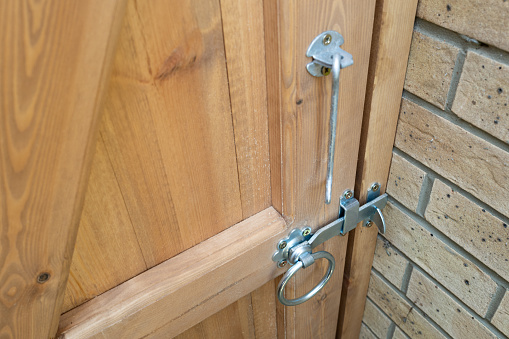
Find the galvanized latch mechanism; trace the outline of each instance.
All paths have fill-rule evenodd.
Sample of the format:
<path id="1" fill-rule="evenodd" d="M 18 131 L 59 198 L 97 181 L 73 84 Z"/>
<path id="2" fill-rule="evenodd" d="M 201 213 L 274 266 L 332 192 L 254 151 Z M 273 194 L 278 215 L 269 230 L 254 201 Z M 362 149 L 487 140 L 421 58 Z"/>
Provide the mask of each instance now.
<path id="1" fill-rule="evenodd" d="M 318 230 L 313 234 L 310 227 L 299 229 L 294 229 L 290 232 L 288 237 L 279 241 L 277 245 L 277 252 L 272 256 L 272 260 L 276 262 L 278 267 L 282 267 L 289 263 L 293 266 L 286 272 L 281 281 L 278 288 L 278 297 L 281 303 L 288 306 L 292 306 L 300 304 L 308 300 L 318 292 L 329 280 L 334 270 L 335 264 L 334 258 L 330 253 L 323 251 L 312 253 L 312 249 L 331 238 L 338 235 L 344 235 L 356 227 L 361 220 L 364 227 L 370 227 L 376 223 L 380 233 L 384 234 L 386 228 L 385 221 L 381 212 L 387 202 L 387 194 L 380 195 L 380 187 L 379 183 L 373 183 L 368 191 L 366 204 L 359 206 L 359 202 L 353 196 L 353 192 L 350 190 L 345 191 L 340 201 L 340 205 L 339 218 Z M 313 264 L 315 260 L 321 258 L 327 259 L 329 263 L 328 269 L 325 275 L 319 283 L 309 292 L 303 296 L 295 299 L 286 299 L 284 295 L 284 289 L 289 280 L 299 269 L 308 267 Z"/>
<path id="2" fill-rule="evenodd" d="M 306 68 L 310 74 L 316 77 L 320 77 L 329 75 L 332 69 L 332 88 L 330 112 L 329 133 L 328 162 L 327 169 L 325 201 L 329 205 L 331 201 L 332 184 L 334 160 L 336 132 L 338 109 L 339 83 L 340 69 L 345 68 L 353 64 L 353 60 L 352 55 L 341 49 L 340 47 L 344 42 L 342 35 L 335 31 L 326 31 L 317 36 L 310 44 L 305 56 L 313 58 L 311 62 L 307 64 Z"/>

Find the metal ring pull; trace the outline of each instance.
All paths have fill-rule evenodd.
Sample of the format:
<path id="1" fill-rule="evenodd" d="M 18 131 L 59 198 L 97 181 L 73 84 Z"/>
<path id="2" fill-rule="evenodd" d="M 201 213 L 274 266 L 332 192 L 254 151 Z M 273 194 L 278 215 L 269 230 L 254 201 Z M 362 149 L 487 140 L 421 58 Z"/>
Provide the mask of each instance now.
<path id="1" fill-rule="evenodd" d="M 331 277 L 335 267 L 335 260 L 333 256 L 329 253 L 325 251 L 314 252 L 308 255 L 314 260 L 322 258 L 327 259 L 329 263 L 328 268 L 326 273 L 320 282 L 310 291 L 304 295 L 298 298 L 294 299 L 289 299 L 285 298 L 284 293 L 285 286 L 295 273 L 302 268 L 305 268 L 303 262 L 300 258 L 285 274 L 279 284 L 278 289 L 278 298 L 281 303 L 288 306 L 294 306 L 303 303 L 311 298 L 323 288 L 327 283 Z"/>

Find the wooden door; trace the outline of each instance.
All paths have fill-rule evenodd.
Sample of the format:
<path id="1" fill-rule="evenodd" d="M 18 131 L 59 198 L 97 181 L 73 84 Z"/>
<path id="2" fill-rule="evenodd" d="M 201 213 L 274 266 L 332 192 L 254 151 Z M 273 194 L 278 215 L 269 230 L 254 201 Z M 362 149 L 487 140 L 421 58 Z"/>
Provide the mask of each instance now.
<path id="1" fill-rule="evenodd" d="M 91 105 L 87 112 L 88 121 L 63 119 L 59 127 L 71 126 L 83 136 L 55 139 L 57 144 L 42 163 L 65 163 L 69 154 L 80 160 L 56 182 L 71 183 L 67 205 L 50 195 L 48 204 L 54 211 L 69 210 L 59 232 L 52 232 L 52 220 L 41 219 L 52 235 L 40 250 L 25 254 L 31 260 L 17 260 L 16 244 L 2 254 L 2 261 L 25 265 L 35 262 L 31 271 L 24 269 L 12 280 L 13 269 L 1 271 L 7 297 L 31 287 L 33 295 L 23 307 L 34 311 L 22 314 L 15 301 L 4 299 L 2 312 L 9 315 L 1 326 L 4 333 L 53 336 L 58 323 L 58 334 L 64 337 L 242 337 L 273 338 L 277 337 L 328 338 L 336 335 L 348 236 L 337 237 L 318 247 L 335 255 L 336 269 L 330 283 L 310 301 L 295 307 L 283 307 L 274 297 L 279 275 L 285 272 L 270 260 L 278 241 L 292 229 L 310 226 L 315 230 L 338 217 L 340 195 L 355 184 L 375 8 L 375 0 L 272 1 L 246 0 L 174 0 L 140 1 L 130 0 L 111 6 L 97 4 L 81 17 L 79 4 L 74 7 L 73 26 L 67 22 L 65 7 L 58 11 L 52 6 L 20 7 L 18 16 L 36 26 L 53 14 L 70 27 L 81 27 L 74 39 L 101 37 L 101 29 L 112 30 L 102 45 L 78 43 L 68 52 L 76 61 L 66 72 L 90 66 L 81 57 L 88 47 L 103 51 L 100 65 L 90 74 L 76 73 L 81 79 L 108 78 L 110 83 L 95 82 L 94 91 L 79 90 L 75 97 L 99 102 L 104 92 L 104 105 Z M 338 126 L 332 204 L 324 204 L 331 78 L 314 78 L 307 73 L 305 50 L 317 34 L 333 29 L 345 36 L 343 48 L 354 56 L 354 64 L 341 72 Z M 2 142 L 3 190 L 2 215 L 9 227 L 14 211 L 23 216 L 24 209 L 44 208 L 31 202 L 41 200 L 39 189 L 28 192 L 31 198 L 14 206 L 7 202 L 20 195 L 5 183 L 12 179 L 20 190 L 27 179 L 23 174 L 25 152 L 15 153 L 16 144 L 27 139 L 23 124 L 4 119 L 2 128 L 13 142 Z M 287 287 L 288 297 L 300 296 L 312 288 L 322 277 L 326 268 L 321 261 L 297 275 Z M 17 229 L 24 229 L 33 241 L 41 234 L 28 218 L 18 218 Z M 50 106 L 31 107 L 31 112 L 48 114 Z M 86 158 L 94 154 L 87 186 Z M 115 41 L 117 48 L 111 59 L 104 56 Z M 41 129 L 33 134 L 46 136 L 46 126 L 37 122 Z M 56 44 L 41 54 L 52 58 Z M 97 107 L 102 107 L 100 122 L 94 123 Z M 13 121 L 27 113 L 14 109 Z M 85 197 L 80 218 L 71 219 L 81 210 L 80 197 Z M 50 37 L 67 33 L 41 31 Z M 54 75 L 43 73 L 40 77 L 51 81 Z M 84 146 L 95 143 L 95 154 Z M 50 279 L 37 281 L 48 270 Z M 24 27 L 22 23 L 17 26 L 21 37 Z M 75 248 L 70 265 L 68 252 Z M 39 50 L 23 52 L 31 57 Z M 91 37 L 87 30 L 98 26 Z M 103 13 L 104 18 L 94 17 L 95 12 Z M 61 97 L 51 98 L 57 106 Z M 73 147 L 57 148 L 72 142 Z M 14 69 L 13 75 L 27 71 Z M 77 104 L 64 107 L 68 112 Z M 33 150 L 38 156 L 46 151 Z M 56 248 L 48 251 L 48 242 Z"/>

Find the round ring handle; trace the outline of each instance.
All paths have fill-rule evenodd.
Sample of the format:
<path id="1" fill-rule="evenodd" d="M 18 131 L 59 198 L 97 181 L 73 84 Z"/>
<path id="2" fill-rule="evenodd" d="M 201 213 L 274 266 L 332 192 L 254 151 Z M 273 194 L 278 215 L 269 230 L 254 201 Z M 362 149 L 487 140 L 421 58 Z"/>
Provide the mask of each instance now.
<path id="1" fill-rule="evenodd" d="M 329 253 L 325 251 L 321 251 L 310 254 L 315 260 L 321 258 L 327 259 L 329 263 L 328 268 L 326 273 L 320 282 L 310 291 L 304 295 L 298 298 L 294 299 L 286 299 L 284 296 L 284 291 L 285 287 L 288 282 L 292 277 L 299 269 L 303 268 L 303 264 L 300 260 L 287 271 L 280 282 L 278 288 L 278 298 L 281 303 L 288 306 L 294 306 L 303 303 L 311 298 L 326 285 L 333 273 L 335 266 L 335 260 L 333 256 Z"/>

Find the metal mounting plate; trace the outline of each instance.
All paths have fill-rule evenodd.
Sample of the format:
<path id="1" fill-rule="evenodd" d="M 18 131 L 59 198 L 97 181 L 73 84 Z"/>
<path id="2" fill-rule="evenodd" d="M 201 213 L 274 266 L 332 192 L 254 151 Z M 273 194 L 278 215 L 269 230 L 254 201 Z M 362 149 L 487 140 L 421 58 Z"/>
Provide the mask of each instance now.
<path id="1" fill-rule="evenodd" d="M 353 64 L 353 58 L 351 54 L 341 49 L 340 46 L 344 43 L 344 39 L 340 33 L 330 30 L 332 31 L 326 31 L 318 35 L 310 44 L 306 53 L 306 57 L 312 57 L 314 60 L 307 64 L 306 68 L 310 74 L 316 77 L 321 77 L 325 75 L 322 71 L 322 67 L 332 68 L 333 58 L 335 54 L 339 54 L 341 58 L 340 64 L 340 68 L 344 68 Z"/>

